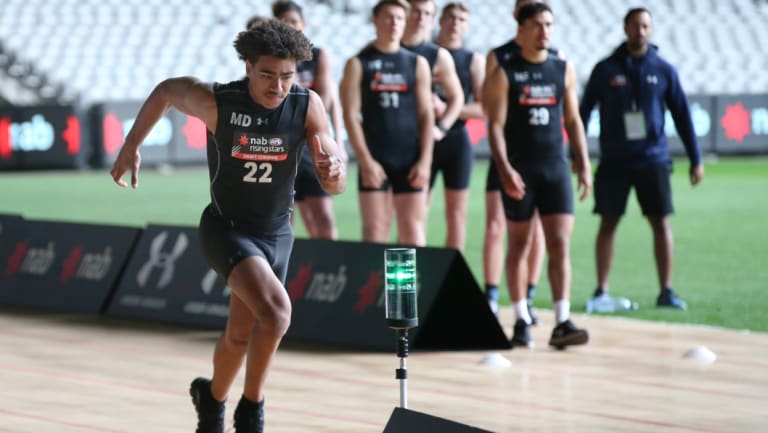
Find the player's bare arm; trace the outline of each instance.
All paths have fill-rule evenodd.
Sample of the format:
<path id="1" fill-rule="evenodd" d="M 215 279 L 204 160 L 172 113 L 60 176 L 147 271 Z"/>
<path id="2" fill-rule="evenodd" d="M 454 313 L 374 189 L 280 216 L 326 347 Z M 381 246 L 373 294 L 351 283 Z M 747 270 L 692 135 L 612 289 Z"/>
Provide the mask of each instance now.
<path id="1" fill-rule="evenodd" d="M 412 187 L 417 188 L 422 188 L 427 185 L 430 176 L 434 143 L 433 131 L 434 121 L 434 113 L 432 103 L 431 80 L 431 75 L 429 66 L 425 58 L 419 56 L 417 60 L 415 86 L 414 92 L 416 100 L 419 129 L 420 155 L 418 161 L 409 173 L 409 181 Z"/>
<path id="2" fill-rule="evenodd" d="M 587 198 L 591 190 L 592 182 L 591 166 L 588 155 L 585 132 L 582 120 L 580 116 L 577 96 L 576 91 L 576 73 L 572 63 L 566 62 L 566 74 L 564 100 L 564 123 L 568 135 L 574 166 L 578 179 L 579 199 L 582 201 Z"/>
<path id="3" fill-rule="evenodd" d="M 363 185 L 370 187 L 378 187 L 386 178 L 383 168 L 371 155 L 364 136 L 361 114 L 361 92 L 360 88 L 362 77 L 362 66 L 357 58 L 353 57 L 348 60 L 345 66 L 340 86 L 340 93 L 344 122 L 350 143 L 358 163 Z"/>
<path id="4" fill-rule="evenodd" d="M 155 87 L 140 109 L 135 121 L 128 133 L 111 171 L 112 178 L 121 188 L 128 185 L 122 178 L 127 172 L 131 172 L 131 185 L 134 189 L 138 187 L 138 175 L 140 163 L 139 147 L 154 126 L 166 112 L 169 108 L 173 107 L 184 113 L 201 119 L 210 131 L 215 132 L 217 117 L 216 104 L 211 84 L 202 82 L 195 77 L 179 77 L 164 80 Z"/>
<path id="5" fill-rule="evenodd" d="M 439 130 L 443 133 L 458 119 L 465 101 L 459 78 L 456 70 L 454 61 L 447 49 L 439 48 L 436 61 L 435 80 L 444 89 L 446 100 L 446 105 L 440 117 L 436 121 L 442 128 Z"/>
<path id="6" fill-rule="evenodd" d="M 483 105 L 488 117 L 488 125 L 489 141 L 493 159 L 497 168 L 502 186 L 506 194 L 513 198 L 518 200 L 522 199 L 525 193 L 525 185 L 517 172 L 512 167 L 508 159 L 504 134 L 508 104 L 507 98 L 509 85 L 504 69 L 496 68 L 486 80 L 483 89 Z"/>
<path id="7" fill-rule="evenodd" d="M 314 91 L 309 91 L 310 97 L 306 122 L 306 141 L 309 146 L 317 177 L 324 190 L 331 194 L 338 194 L 344 191 L 346 187 L 346 167 L 337 144 L 330 135 L 325 108 L 321 99 Z"/>
<path id="8" fill-rule="evenodd" d="M 485 80 L 485 59 L 480 55 L 474 52 L 470 66 L 472 96 L 473 94 L 473 101 L 469 103 L 465 103 L 462 109 L 459 117 L 464 120 L 474 118 L 480 118 L 484 117 L 484 113 L 482 105 L 482 87 Z"/>

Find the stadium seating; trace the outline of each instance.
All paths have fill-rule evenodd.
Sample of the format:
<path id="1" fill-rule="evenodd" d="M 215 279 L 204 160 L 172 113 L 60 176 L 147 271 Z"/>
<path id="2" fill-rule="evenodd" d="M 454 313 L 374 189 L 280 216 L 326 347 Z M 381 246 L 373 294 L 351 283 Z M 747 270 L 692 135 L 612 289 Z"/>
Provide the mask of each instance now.
<path id="1" fill-rule="evenodd" d="M 27 102 L 30 88 L 43 101 L 75 102 L 87 105 L 99 102 L 143 98 L 160 79 L 177 75 L 194 75 L 206 80 L 226 81 L 241 75 L 244 69 L 232 49 L 232 40 L 251 14 L 269 15 L 269 2 L 265 0 L 247 2 L 190 0 L 3 0 L 0 17 L 0 95 L 16 103 Z M 653 42 L 659 45 L 662 54 L 678 68 L 685 88 L 691 93 L 762 93 L 768 90 L 768 76 L 763 70 L 768 53 L 768 2 L 753 0 L 649 0 L 644 3 L 653 12 L 655 24 Z M 633 3 L 624 0 L 551 0 L 556 20 L 554 42 L 576 66 L 580 82 L 587 80 L 593 65 L 623 40 L 622 17 Z M 304 4 L 308 27 L 307 32 L 314 43 L 331 51 L 335 76 L 340 77 L 344 62 L 374 35 L 369 17 L 372 0 L 305 0 Z M 467 46 L 482 53 L 512 37 L 516 27 L 511 14 L 514 1 L 465 0 L 472 10 Z"/>

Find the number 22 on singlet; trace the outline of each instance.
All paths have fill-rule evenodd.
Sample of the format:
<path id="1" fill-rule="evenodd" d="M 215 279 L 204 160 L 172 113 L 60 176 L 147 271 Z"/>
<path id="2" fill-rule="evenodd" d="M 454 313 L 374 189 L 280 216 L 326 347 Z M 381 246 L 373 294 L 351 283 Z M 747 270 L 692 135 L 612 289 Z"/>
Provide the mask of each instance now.
<path id="1" fill-rule="evenodd" d="M 258 163 L 259 162 L 248 161 L 243 166 L 250 171 L 243 177 L 243 181 L 250 183 L 271 183 L 272 181 L 271 175 L 272 171 L 272 164 L 268 162 L 264 162 Z"/>

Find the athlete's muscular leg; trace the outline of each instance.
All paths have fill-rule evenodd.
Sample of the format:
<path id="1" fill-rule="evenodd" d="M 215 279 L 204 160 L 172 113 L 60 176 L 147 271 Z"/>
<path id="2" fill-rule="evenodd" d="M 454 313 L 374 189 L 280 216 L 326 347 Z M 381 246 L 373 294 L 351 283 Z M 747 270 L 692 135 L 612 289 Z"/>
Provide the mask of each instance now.
<path id="1" fill-rule="evenodd" d="M 611 216 L 603 215 L 601 219 L 596 240 L 596 259 L 597 281 L 598 287 L 602 287 L 607 292 L 608 286 L 612 261 L 614 255 L 615 237 L 616 230 L 620 221 L 620 216 Z"/>
<path id="2" fill-rule="evenodd" d="M 485 206 L 486 210 L 485 227 L 483 250 L 483 268 L 485 283 L 490 285 L 497 286 L 499 285 L 504 264 L 504 251 L 503 247 L 506 228 L 506 220 L 504 214 L 500 191 L 487 191 L 485 194 Z"/>
<path id="3" fill-rule="evenodd" d="M 552 214 L 550 215 L 542 215 L 541 219 L 546 241 L 546 245 L 548 257 L 548 275 L 552 291 L 553 301 L 566 300 L 570 299 L 571 277 L 570 242 L 573 226 L 574 219 L 573 215 L 567 214 Z"/>
<path id="4" fill-rule="evenodd" d="M 245 358 L 251 333 L 255 324 L 255 319 L 251 311 L 236 294 L 232 293 L 230 297 L 229 315 L 224 333 L 219 339 L 216 345 L 213 358 L 214 369 L 211 386 L 211 391 L 215 400 L 224 401 L 227 397 L 228 392 Z"/>
<path id="5" fill-rule="evenodd" d="M 333 203 L 331 197 L 320 196 L 315 197 L 305 197 L 301 202 L 297 202 L 297 204 L 306 228 L 312 239 L 323 239 L 334 240 L 338 238 L 338 233 L 333 210 Z"/>
<path id="6" fill-rule="evenodd" d="M 397 218 L 398 242 L 405 245 L 409 245 L 422 246 L 426 245 L 426 225 L 427 203 L 426 191 L 419 192 L 399 193 L 394 195 L 394 206 Z"/>
<path id="7" fill-rule="evenodd" d="M 527 265 L 527 256 L 529 252 L 531 239 L 531 220 L 526 221 L 507 221 L 508 235 L 508 248 L 506 260 L 506 276 L 511 300 L 515 303 L 527 298 L 526 288 L 528 272 Z"/>
<path id="8" fill-rule="evenodd" d="M 527 283 L 536 286 L 539 280 L 546 250 L 545 238 L 539 214 L 537 209 L 531 221 L 532 223 L 533 237 L 531 243 L 530 251 L 528 255 L 528 279 Z"/>
<path id="9" fill-rule="evenodd" d="M 657 269 L 659 282 L 661 289 L 671 287 L 672 279 L 674 244 L 673 234 L 667 217 L 659 217 L 649 216 L 648 220 L 651 226 L 653 233 L 655 258 Z"/>
<path id="10" fill-rule="evenodd" d="M 367 191 L 359 193 L 359 199 L 362 223 L 363 240 L 367 242 L 388 243 L 392 219 L 392 203 L 391 192 L 387 191 Z"/>
<path id="11" fill-rule="evenodd" d="M 445 189 L 445 213 L 447 224 L 447 230 L 446 247 L 463 251 L 466 243 L 466 230 L 467 212 L 469 193 L 468 189 Z"/>
<path id="12" fill-rule="evenodd" d="M 264 258 L 260 257 L 250 257 L 241 261 L 231 272 L 228 281 L 233 293 L 242 301 L 251 313 L 254 320 L 248 341 L 244 395 L 249 401 L 258 402 L 263 398 L 263 389 L 269 366 L 282 338 L 290 325 L 291 307 L 290 300 L 284 287 Z M 234 320 L 245 320 L 244 315 L 234 316 Z M 235 323 L 235 327 L 240 328 L 241 324 Z"/>

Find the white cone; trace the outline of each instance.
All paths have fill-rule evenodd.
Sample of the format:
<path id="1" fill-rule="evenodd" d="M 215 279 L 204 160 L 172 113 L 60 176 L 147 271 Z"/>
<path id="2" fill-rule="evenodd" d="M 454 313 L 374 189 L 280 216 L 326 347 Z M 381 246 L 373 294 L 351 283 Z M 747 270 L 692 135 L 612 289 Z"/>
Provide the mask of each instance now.
<path id="1" fill-rule="evenodd" d="M 511 361 L 499 353 L 492 353 L 485 356 L 480 362 L 481 365 L 491 367 L 503 368 L 507 368 L 512 365 Z"/>
<path id="2" fill-rule="evenodd" d="M 717 355 L 711 350 L 704 346 L 696 346 L 684 353 L 683 358 L 692 360 L 700 362 L 706 364 L 711 364 L 715 362 Z"/>

